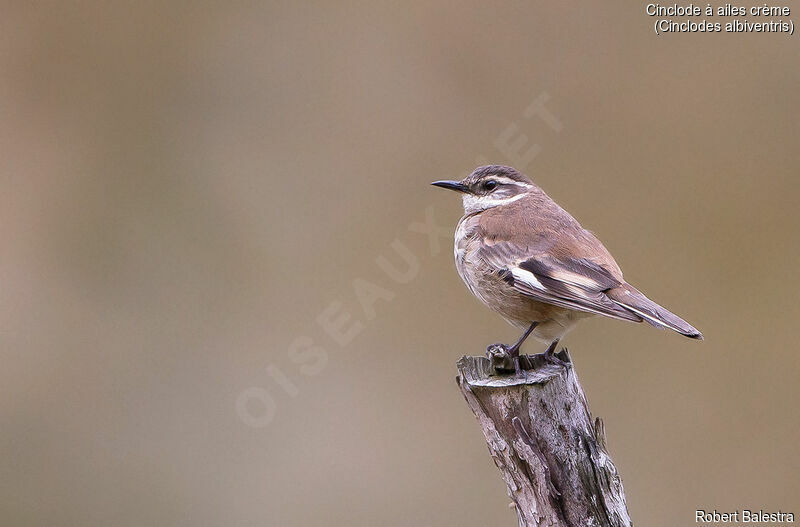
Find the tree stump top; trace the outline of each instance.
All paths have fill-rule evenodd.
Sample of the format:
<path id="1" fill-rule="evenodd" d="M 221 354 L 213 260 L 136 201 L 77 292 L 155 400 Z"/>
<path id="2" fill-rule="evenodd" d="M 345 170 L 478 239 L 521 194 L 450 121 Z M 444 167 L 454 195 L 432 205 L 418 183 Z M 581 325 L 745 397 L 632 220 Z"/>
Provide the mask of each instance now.
<path id="1" fill-rule="evenodd" d="M 571 368 L 571 360 L 566 349 L 554 355 L 559 361 L 548 360 L 542 355 L 529 356 L 525 355 L 520 356 L 520 375 L 499 374 L 492 369 L 490 362 L 487 358 L 474 356 L 463 356 L 457 363 L 459 375 L 469 386 L 504 387 L 531 384 L 544 384 L 554 377 L 563 374 L 567 368 Z"/>

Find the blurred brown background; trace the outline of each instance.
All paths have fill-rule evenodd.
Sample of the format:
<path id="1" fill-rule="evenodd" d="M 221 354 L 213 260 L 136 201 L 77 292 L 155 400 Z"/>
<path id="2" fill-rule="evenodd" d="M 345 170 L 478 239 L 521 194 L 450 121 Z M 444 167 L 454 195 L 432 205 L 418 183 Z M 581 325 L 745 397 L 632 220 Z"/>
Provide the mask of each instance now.
<path id="1" fill-rule="evenodd" d="M 347 4 L 152 2 L 7 4 L 0 19 L 0 139 L 2 143 L 0 346 L 0 515 L 4 526 L 260 525 L 424 526 L 515 525 L 504 488 L 476 424 L 454 384 L 455 360 L 518 333 L 471 297 L 453 269 L 451 233 L 461 213 L 458 197 L 427 185 L 432 180 L 459 178 L 482 161 L 518 165 L 606 243 L 632 283 L 700 328 L 707 338 L 702 344 L 648 327 L 596 319 L 584 323 L 566 339 L 595 413 L 603 417 L 634 521 L 649 526 L 691 525 L 696 508 L 800 510 L 797 324 L 800 59 L 797 36 L 782 34 L 655 34 L 642 2 L 583 2 Z M 354 334 L 337 339 L 316 320 L 327 309 L 349 314 Z M 365 312 L 353 290 L 381 285 L 373 313 Z M 524 111 L 540 97 L 560 126 Z M 425 223 L 426 211 L 445 235 L 431 240 L 414 223 Z M 398 284 L 375 262 L 380 256 L 406 274 Z"/>

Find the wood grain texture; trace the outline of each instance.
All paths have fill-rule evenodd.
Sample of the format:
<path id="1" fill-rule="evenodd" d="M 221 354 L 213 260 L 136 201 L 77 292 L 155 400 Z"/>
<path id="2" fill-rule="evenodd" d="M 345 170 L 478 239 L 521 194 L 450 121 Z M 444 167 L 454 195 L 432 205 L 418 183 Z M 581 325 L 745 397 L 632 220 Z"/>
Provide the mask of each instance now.
<path id="1" fill-rule="evenodd" d="M 477 418 L 490 452 L 504 479 L 521 527 L 584 527 L 595 526 L 610 527 L 633 526 L 628 514 L 621 479 L 606 449 L 604 429 L 601 419 L 593 420 L 568 353 L 564 350 L 549 359 L 541 355 L 520 358 L 521 370 L 519 374 L 498 374 L 491 368 L 488 358 L 463 356 L 459 361 L 457 382 L 468 404 Z"/>

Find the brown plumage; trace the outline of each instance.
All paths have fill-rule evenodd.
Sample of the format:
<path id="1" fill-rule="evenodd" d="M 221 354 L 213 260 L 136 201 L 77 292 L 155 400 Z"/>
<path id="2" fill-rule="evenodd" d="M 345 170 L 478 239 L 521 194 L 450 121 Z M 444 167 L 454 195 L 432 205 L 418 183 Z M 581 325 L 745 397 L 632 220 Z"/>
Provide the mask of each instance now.
<path id="1" fill-rule="evenodd" d="M 547 342 L 556 342 L 582 318 L 596 314 L 634 322 L 645 321 L 656 327 L 667 328 L 691 338 L 702 339 L 701 333 L 685 321 L 650 300 L 624 280 L 622 272 L 612 256 L 598 239 L 551 199 L 526 176 L 510 167 L 492 165 L 479 168 L 461 182 L 444 181 L 433 184 L 462 192 L 465 212 L 456 229 L 455 255 L 458 272 L 473 294 L 511 323 L 523 329 L 537 323 L 531 335 Z"/>

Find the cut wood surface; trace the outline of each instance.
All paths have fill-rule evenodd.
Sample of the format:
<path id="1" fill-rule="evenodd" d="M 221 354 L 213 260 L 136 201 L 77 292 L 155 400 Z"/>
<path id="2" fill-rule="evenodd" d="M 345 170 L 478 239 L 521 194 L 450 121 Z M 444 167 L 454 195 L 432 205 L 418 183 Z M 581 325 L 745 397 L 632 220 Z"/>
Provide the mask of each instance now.
<path id="1" fill-rule="evenodd" d="M 519 526 L 528 527 L 555 526 L 584 527 L 595 526 L 610 527 L 633 526 L 628 514 L 621 479 L 607 451 L 603 424 L 600 419 L 593 420 L 568 353 L 564 350 L 550 357 L 541 355 L 520 357 L 521 370 L 517 373 L 498 373 L 486 358 L 464 356 L 459 361 L 457 382 L 468 404 L 476 416 L 485 437 L 491 456 L 502 474 L 518 517 Z"/>

